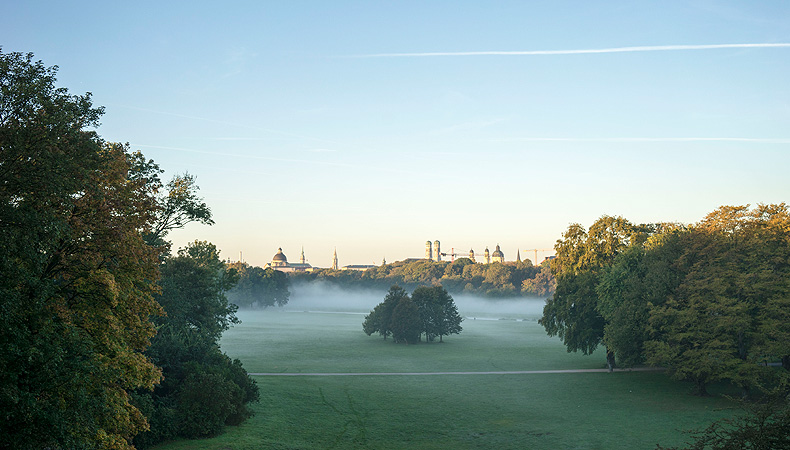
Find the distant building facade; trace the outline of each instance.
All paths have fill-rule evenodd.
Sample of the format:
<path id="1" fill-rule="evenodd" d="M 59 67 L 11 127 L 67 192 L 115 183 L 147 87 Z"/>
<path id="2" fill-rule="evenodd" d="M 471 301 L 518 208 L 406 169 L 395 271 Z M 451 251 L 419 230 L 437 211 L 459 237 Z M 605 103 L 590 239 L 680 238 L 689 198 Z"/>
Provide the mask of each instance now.
<path id="1" fill-rule="evenodd" d="M 283 253 L 282 248 L 278 248 L 278 252 L 273 257 L 271 262 L 267 264 L 264 268 L 271 268 L 283 272 L 310 272 L 315 269 L 306 261 L 303 248 L 302 250 L 299 263 L 289 263 L 285 254 Z"/>
<path id="2" fill-rule="evenodd" d="M 454 250 L 449 253 L 441 253 L 440 240 L 433 241 L 435 242 L 426 241 L 425 248 L 425 260 L 439 262 L 443 256 L 451 255 L 452 259 L 460 255 L 455 253 Z M 488 247 L 486 247 L 483 253 L 483 264 L 500 263 L 505 263 L 505 256 L 501 249 L 499 244 L 497 244 L 494 251 L 490 252 Z M 472 262 L 476 262 L 474 249 L 469 249 L 468 257 Z M 517 253 L 517 262 L 521 261 L 520 253 Z"/>
<path id="3" fill-rule="evenodd" d="M 500 248 L 499 244 L 497 244 L 495 250 L 492 254 L 491 257 L 491 261 L 495 263 L 498 262 L 503 263 L 505 262 L 504 255 Z"/>
<path id="4" fill-rule="evenodd" d="M 426 241 L 425 258 L 426 260 L 435 261 L 441 261 L 442 253 L 441 254 L 440 242 L 439 240 L 435 240 L 432 245 L 431 241 Z"/>

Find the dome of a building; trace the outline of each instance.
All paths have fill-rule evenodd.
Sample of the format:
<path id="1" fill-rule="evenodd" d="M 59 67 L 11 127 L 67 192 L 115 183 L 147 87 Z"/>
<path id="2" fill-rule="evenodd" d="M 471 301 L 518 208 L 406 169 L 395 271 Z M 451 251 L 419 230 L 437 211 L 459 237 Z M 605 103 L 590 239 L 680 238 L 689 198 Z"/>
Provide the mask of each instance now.
<path id="1" fill-rule="evenodd" d="M 498 257 L 503 258 L 504 256 L 501 250 L 499 245 L 497 245 L 495 250 L 492 255 L 492 257 Z"/>
<path id="2" fill-rule="evenodd" d="M 277 262 L 287 262 L 287 259 L 283 252 L 281 248 L 278 248 L 278 252 L 274 255 L 272 259 L 272 263 Z"/>

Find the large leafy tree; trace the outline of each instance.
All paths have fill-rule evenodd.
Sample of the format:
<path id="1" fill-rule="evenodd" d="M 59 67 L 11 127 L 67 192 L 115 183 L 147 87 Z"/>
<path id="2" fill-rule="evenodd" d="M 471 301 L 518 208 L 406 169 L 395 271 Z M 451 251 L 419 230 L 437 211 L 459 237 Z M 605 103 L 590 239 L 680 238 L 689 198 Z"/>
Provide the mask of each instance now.
<path id="1" fill-rule="evenodd" d="M 411 296 L 401 287 L 393 285 L 388 292 L 383 302 L 377 305 L 365 318 L 363 325 L 363 331 L 368 335 L 378 332 L 385 339 L 391 334 L 396 342 L 418 343 L 421 335 L 425 333 L 426 341 L 432 341 L 438 336 L 441 342 L 445 335 L 460 333 L 462 319 L 452 298 L 442 286 L 435 286 L 431 287 L 421 286 L 415 289 Z"/>
<path id="2" fill-rule="evenodd" d="M 393 339 L 396 343 L 403 342 L 410 344 L 415 344 L 419 342 L 422 329 L 422 322 L 420 319 L 419 307 L 411 298 L 407 297 L 400 300 L 393 310 L 390 327 Z"/>
<path id="3" fill-rule="evenodd" d="M 168 327 L 193 332 L 211 342 L 217 342 L 223 332 L 239 321 L 235 315 L 237 306 L 228 302 L 225 292 L 234 285 L 238 277 L 235 270 L 226 268 L 224 263 L 219 258 L 219 250 L 212 244 L 205 241 L 195 241 L 178 251 L 177 256 L 166 259 L 161 268 L 162 276 L 162 293 L 157 299 L 167 314 L 155 320 L 160 327 Z"/>
<path id="4" fill-rule="evenodd" d="M 665 365 L 675 377 L 696 381 L 700 395 L 706 393 L 705 385 L 712 381 L 726 378 L 746 390 L 769 383 L 778 373 L 765 367 L 762 363 L 785 357 L 789 352 L 790 312 L 787 308 L 790 295 L 790 285 L 787 280 L 790 274 L 790 234 L 787 207 L 782 205 L 761 205 L 752 211 L 746 206 L 719 208 L 682 235 L 682 251 L 674 265 L 683 267 L 683 277 L 676 289 L 669 295 L 666 303 L 652 310 L 650 320 L 653 336 L 646 344 L 646 355 L 649 362 Z"/>
<path id="5" fill-rule="evenodd" d="M 224 293 L 237 281 L 236 270 L 227 267 L 219 258 L 219 252 L 213 244 L 202 241 L 195 241 L 165 260 L 162 266 L 162 293 L 157 297 L 167 315 L 157 319 L 158 332 L 146 354 L 163 370 L 164 380 L 153 392 L 139 391 L 135 399 L 151 420 L 151 431 L 140 434 L 134 442 L 142 447 L 178 436 L 193 438 L 211 436 L 220 432 L 224 425 L 236 425 L 251 415 L 246 403 L 258 400 L 258 388 L 237 360 L 232 360 L 220 351 L 218 342 L 222 333 L 239 320 L 235 316 L 237 306 L 229 303 Z"/>
<path id="6" fill-rule="evenodd" d="M 604 270 L 596 287 L 598 298 L 598 309 L 605 322 L 603 340 L 604 345 L 614 353 L 619 364 L 630 366 L 641 364 L 645 362 L 644 342 L 651 338 L 649 320 L 651 312 L 664 304 L 685 275 L 685 270 L 675 262 L 683 250 L 684 244 L 681 239 L 683 228 L 672 224 L 664 224 L 659 227 L 660 232 L 649 237 L 644 246 L 635 245 L 628 248 L 617 257 L 612 265 Z"/>
<path id="7" fill-rule="evenodd" d="M 155 202 L 149 180 L 123 145 L 105 143 L 88 128 L 96 126 L 103 109 L 92 106 L 90 94 L 75 96 L 55 86 L 56 67 L 48 68 L 28 55 L 0 52 L 0 249 L 0 407 L 0 448 L 130 448 L 130 438 L 147 426 L 143 415 L 129 403 L 129 389 L 150 388 L 160 379 L 160 372 L 142 353 L 155 331 L 148 318 L 161 312 L 155 301 L 158 253 L 144 242 L 142 235 L 153 229 Z"/>
<path id="8" fill-rule="evenodd" d="M 392 334 L 392 322 L 393 312 L 396 306 L 403 300 L 409 298 L 409 294 L 404 289 L 397 285 L 392 285 L 386 294 L 383 302 L 377 305 L 365 319 L 363 323 L 363 331 L 369 336 L 374 333 L 378 332 L 385 339 Z"/>
<path id="9" fill-rule="evenodd" d="M 457 308 L 452 298 L 446 290 L 441 286 L 436 286 L 428 287 L 422 286 L 414 290 L 412 294 L 412 299 L 418 307 L 422 324 L 422 331 L 426 336 L 426 341 L 432 341 L 438 336 L 441 343 L 444 335 L 457 334 L 462 331 L 461 323 L 463 319 L 458 312 Z"/>
<path id="10" fill-rule="evenodd" d="M 551 269 L 557 283 L 556 291 L 553 296 L 546 301 L 542 317 L 539 321 L 550 336 L 558 335 L 562 339 L 568 351 L 581 351 L 585 354 L 591 354 L 602 341 L 606 322 L 599 310 L 596 288 L 603 270 L 612 265 L 616 257 L 628 247 L 643 242 L 649 227 L 635 225 L 621 217 L 602 216 L 587 231 L 580 224 L 572 224 L 555 245 L 557 256 L 551 263 Z M 614 366 L 614 353 L 608 348 L 607 360 L 610 367 Z"/>

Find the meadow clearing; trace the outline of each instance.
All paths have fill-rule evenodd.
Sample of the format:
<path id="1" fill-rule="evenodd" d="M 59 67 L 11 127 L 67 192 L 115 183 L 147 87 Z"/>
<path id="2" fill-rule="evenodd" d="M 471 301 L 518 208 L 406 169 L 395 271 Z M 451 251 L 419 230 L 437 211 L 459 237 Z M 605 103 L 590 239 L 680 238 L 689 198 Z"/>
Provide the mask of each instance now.
<path id="1" fill-rule="evenodd" d="M 673 381 L 658 372 L 406 375 L 410 373 L 451 372 L 490 372 L 605 368 L 605 357 L 598 353 L 588 356 L 566 352 L 559 338 L 549 338 L 538 322 L 542 301 L 533 298 L 498 302 L 458 298 L 459 311 L 465 317 L 463 333 L 446 337 L 444 343 L 401 345 L 362 333 L 363 315 L 383 298 L 364 293 L 347 302 L 295 295 L 286 308 L 238 312 L 242 323 L 225 332 L 221 348 L 232 357 L 241 359 L 249 373 L 406 373 L 400 375 L 328 376 L 254 376 L 261 390 L 261 402 L 253 406 L 256 415 L 239 427 L 228 427 L 225 433 L 212 439 L 172 442 L 155 448 L 162 450 L 191 449 L 418 449 L 636 449 L 681 444 L 690 438 L 681 431 L 702 426 L 735 413 L 734 403 L 720 396 L 727 386 L 712 386 L 712 397 L 693 397 L 690 384 Z"/>

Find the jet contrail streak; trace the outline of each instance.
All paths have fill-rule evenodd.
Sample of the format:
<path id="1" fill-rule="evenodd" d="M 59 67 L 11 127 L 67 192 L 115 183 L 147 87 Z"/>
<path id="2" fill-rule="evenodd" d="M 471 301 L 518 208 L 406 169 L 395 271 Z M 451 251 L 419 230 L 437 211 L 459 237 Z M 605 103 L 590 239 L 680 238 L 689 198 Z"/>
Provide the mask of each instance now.
<path id="1" fill-rule="evenodd" d="M 363 58 L 409 57 L 454 56 L 520 56 L 553 55 L 594 54 L 640 52 L 699 50 L 754 48 L 790 48 L 790 43 L 748 43 L 746 44 L 718 44 L 684 45 L 644 46 L 621 47 L 594 49 L 548 50 L 516 51 L 483 51 L 461 52 L 428 52 L 406 53 L 387 53 L 354 55 L 350 57 Z"/>
<path id="2" fill-rule="evenodd" d="M 790 144 L 790 138 L 756 138 L 734 137 L 615 137 L 593 138 L 537 137 L 524 137 L 522 138 L 513 138 L 491 139 L 491 142 L 739 142 L 769 144 Z"/>

